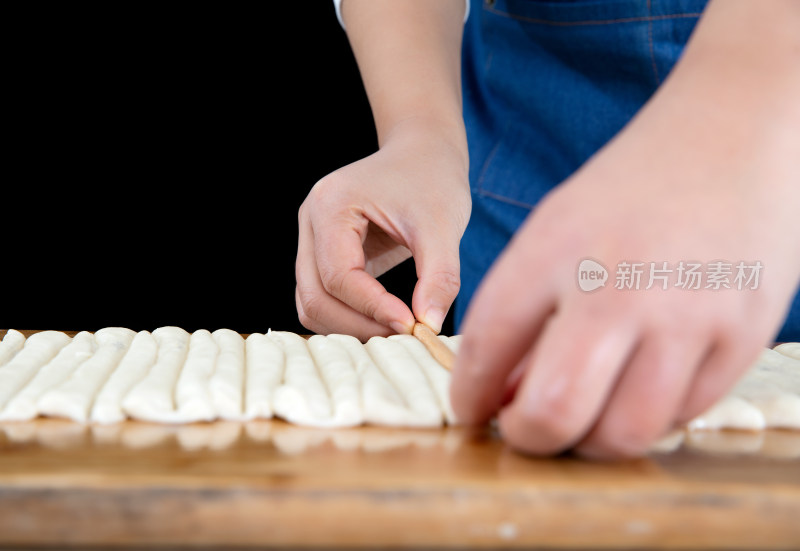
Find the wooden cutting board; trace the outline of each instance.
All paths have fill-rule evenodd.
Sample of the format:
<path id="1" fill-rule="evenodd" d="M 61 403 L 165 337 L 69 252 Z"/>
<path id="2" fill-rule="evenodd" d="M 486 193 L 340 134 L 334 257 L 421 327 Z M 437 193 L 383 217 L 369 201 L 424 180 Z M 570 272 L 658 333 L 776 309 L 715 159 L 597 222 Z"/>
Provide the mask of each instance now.
<path id="1" fill-rule="evenodd" d="M 87 545 L 288 546 L 373 547 L 380 546 L 601 548 L 738 548 L 742 549 L 795 548 L 800 545 L 800 434 L 772 430 L 762 434 L 706 433 L 695 435 L 676 450 L 626 462 L 592 463 L 569 457 L 535 460 L 509 451 L 490 428 L 425 430 L 376 428 L 322 430 L 297 427 L 278 421 L 169 426 L 130 422 L 112 426 L 84 426 L 67 421 L 42 419 L 32 422 L 0 425 L 0 545 Z"/>
<path id="2" fill-rule="evenodd" d="M 510 451 L 491 427 L 423 430 L 370 427 L 320 430 L 295 426 L 277 420 L 171 426 L 132 422 L 109 426 L 86 426 L 62 420 L 40 419 L 32 422 L 0 424 L 0 547 L 40 546 L 203 547 L 209 548 L 298 546 L 348 548 L 401 547 L 599 549 L 800 549 L 800 432 L 768 431 L 758 433 L 710 432 L 679 434 L 676 446 L 642 459 L 598 464 L 567 456 L 547 459 L 528 458 Z"/>

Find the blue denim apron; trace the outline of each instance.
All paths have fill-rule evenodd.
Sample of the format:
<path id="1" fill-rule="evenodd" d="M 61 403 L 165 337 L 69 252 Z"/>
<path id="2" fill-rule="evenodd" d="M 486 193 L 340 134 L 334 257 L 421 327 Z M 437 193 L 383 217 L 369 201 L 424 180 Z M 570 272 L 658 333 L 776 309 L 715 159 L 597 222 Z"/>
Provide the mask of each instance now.
<path id="1" fill-rule="evenodd" d="M 469 144 L 473 212 L 461 244 L 462 286 L 455 308 L 456 332 L 477 284 L 535 204 L 622 129 L 657 89 L 678 59 L 705 6 L 706 0 L 572 0 L 550 1 L 528 0 L 473 0 L 464 30 L 463 63 L 464 114 Z M 778 340 L 800 340 L 800 295 L 795 299 L 791 314 Z"/>

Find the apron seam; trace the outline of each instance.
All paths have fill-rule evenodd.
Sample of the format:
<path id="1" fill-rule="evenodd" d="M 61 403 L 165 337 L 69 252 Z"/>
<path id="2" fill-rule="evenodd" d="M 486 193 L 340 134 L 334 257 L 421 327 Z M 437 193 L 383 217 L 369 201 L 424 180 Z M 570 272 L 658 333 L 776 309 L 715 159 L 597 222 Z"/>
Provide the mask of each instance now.
<path id="1" fill-rule="evenodd" d="M 502 142 L 502 137 L 505 136 L 509 129 L 510 123 L 506 123 L 503 131 L 500 135 L 501 137 L 497 141 L 487 156 L 481 168 L 481 170 L 476 181 L 476 192 L 480 194 L 484 193 L 483 184 L 485 180 L 485 176 L 489 166 L 490 166 Z"/>
<path id="2" fill-rule="evenodd" d="M 653 31 L 653 21 L 648 19 L 648 41 L 652 67 L 655 79 L 656 85 L 660 87 L 661 81 L 657 66 L 654 50 Z M 647 0 L 647 5 L 648 15 L 652 17 L 652 0 Z"/>
<path id="3" fill-rule="evenodd" d="M 513 199 L 509 197 L 497 194 L 486 190 L 482 189 L 478 189 L 478 195 L 488 198 L 513 206 L 517 207 L 522 208 L 529 211 L 533 209 L 535 206 L 524 202 Z"/>
<path id="4" fill-rule="evenodd" d="M 501 11 L 491 7 L 484 6 L 484 11 L 502 17 L 514 19 L 528 23 L 550 26 L 585 26 L 627 23 L 650 22 L 672 19 L 689 18 L 698 18 L 702 16 L 702 12 L 695 12 L 676 14 L 642 16 L 599 20 L 556 21 L 513 14 Z"/>

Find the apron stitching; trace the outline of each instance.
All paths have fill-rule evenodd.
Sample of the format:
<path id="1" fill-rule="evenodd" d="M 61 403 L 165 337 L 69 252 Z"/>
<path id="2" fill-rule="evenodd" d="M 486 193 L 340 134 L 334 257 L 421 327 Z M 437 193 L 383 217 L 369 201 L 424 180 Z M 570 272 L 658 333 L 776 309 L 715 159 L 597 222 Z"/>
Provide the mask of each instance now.
<path id="1" fill-rule="evenodd" d="M 501 195 L 496 194 L 492 192 L 481 189 L 479 191 L 479 195 L 486 197 L 515 206 L 531 210 L 533 209 L 533 205 L 520 201 Z"/>
<path id="2" fill-rule="evenodd" d="M 487 73 L 491 67 L 493 56 L 493 52 L 491 51 L 486 55 L 486 60 L 484 66 L 484 72 Z"/>
<path id="3" fill-rule="evenodd" d="M 652 67 L 655 78 L 656 84 L 657 86 L 661 84 L 661 80 L 659 74 L 657 66 L 654 52 L 653 31 L 653 20 L 648 18 L 648 36 L 649 50 L 651 59 Z M 647 0 L 647 6 L 648 14 L 651 18 L 652 14 L 652 9 L 651 0 Z"/>
<path id="4" fill-rule="evenodd" d="M 679 18 L 697 18 L 701 17 L 702 13 L 689 13 L 662 15 L 654 15 L 646 16 L 599 20 L 558 21 L 522 16 L 500 11 L 496 9 L 484 6 L 484 10 L 498 16 L 514 19 L 530 23 L 554 26 L 584 26 L 636 22 L 655 21 Z"/>
<path id="5" fill-rule="evenodd" d="M 483 193 L 483 185 L 486 172 L 497 152 L 502 142 L 502 137 L 505 136 L 511 123 L 506 123 L 504 130 L 497 142 L 487 157 L 481 169 L 478 179 L 476 183 L 476 189 L 479 193 Z"/>

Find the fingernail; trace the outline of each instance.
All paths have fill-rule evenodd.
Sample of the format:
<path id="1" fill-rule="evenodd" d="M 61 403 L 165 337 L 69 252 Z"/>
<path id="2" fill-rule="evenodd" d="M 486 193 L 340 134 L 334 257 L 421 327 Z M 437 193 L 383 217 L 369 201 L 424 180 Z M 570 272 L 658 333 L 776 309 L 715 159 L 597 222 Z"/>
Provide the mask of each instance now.
<path id="1" fill-rule="evenodd" d="M 445 314 L 440 308 L 433 307 L 426 311 L 421 321 L 435 332 L 440 333 L 445 318 Z"/>
<path id="2" fill-rule="evenodd" d="M 402 323 L 398 321 L 392 321 L 389 325 L 395 332 L 399 334 L 404 334 L 412 332 L 407 326 Z"/>

